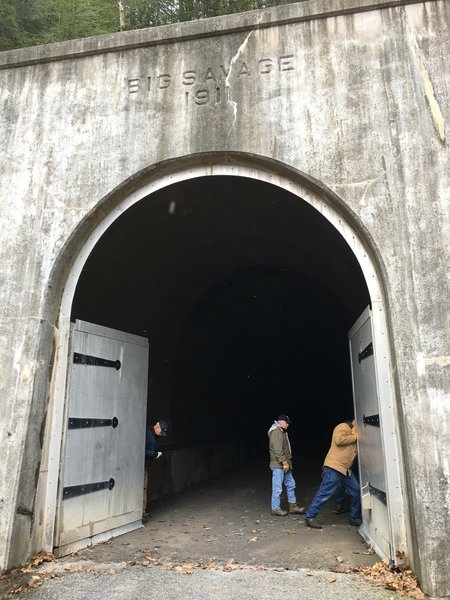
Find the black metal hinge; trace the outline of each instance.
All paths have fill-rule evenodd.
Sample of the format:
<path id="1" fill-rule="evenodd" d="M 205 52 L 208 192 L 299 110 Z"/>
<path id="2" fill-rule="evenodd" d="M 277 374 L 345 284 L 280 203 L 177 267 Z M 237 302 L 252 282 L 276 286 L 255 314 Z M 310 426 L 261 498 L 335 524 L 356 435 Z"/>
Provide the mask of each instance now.
<path id="1" fill-rule="evenodd" d="M 383 491 L 373 486 L 369 483 L 369 489 L 372 495 L 376 496 L 379 499 L 386 505 L 387 505 L 387 497 L 386 492 Z"/>
<path id="2" fill-rule="evenodd" d="M 366 347 L 366 348 L 361 351 L 358 355 L 358 359 L 359 363 L 366 358 L 372 355 L 373 355 L 373 344 L 371 341 Z"/>
<path id="3" fill-rule="evenodd" d="M 111 367 L 117 370 L 121 369 L 121 364 L 120 360 L 110 360 L 92 356 L 74 352 L 73 361 L 76 364 L 80 364 L 90 366 Z"/>
<path id="4" fill-rule="evenodd" d="M 98 482 L 65 487 L 63 490 L 63 500 L 64 500 L 102 490 L 112 490 L 115 484 L 115 480 L 111 477 L 108 481 Z"/>
<path id="5" fill-rule="evenodd" d="M 368 416 L 363 415 L 363 421 L 364 425 L 371 425 L 376 427 L 380 427 L 380 423 L 379 414 Z"/>
<path id="6" fill-rule="evenodd" d="M 116 428 L 119 423 L 117 417 L 113 417 L 112 419 L 106 419 L 84 418 L 77 418 L 69 417 L 68 430 L 76 429 L 80 429 L 98 427 L 112 426 L 112 428 Z"/>

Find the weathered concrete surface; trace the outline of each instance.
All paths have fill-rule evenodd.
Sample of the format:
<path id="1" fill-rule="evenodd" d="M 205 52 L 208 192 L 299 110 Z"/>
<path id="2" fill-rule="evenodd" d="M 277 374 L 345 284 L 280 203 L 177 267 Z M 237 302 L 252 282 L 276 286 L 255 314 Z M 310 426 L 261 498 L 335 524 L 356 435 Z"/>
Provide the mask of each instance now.
<path id="1" fill-rule="evenodd" d="M 60 296 L 71 262 L 102 212 L 97 210 L 106 194 L 133 178 L 131 185 L 139 187 L 146 177 L 136 175 L 159 162 L 176 170 L 184 157 L 198 154 L 214 162 L 214 154 L 253 153 L 301 171 L 334 191 L 366 233 L 382 274 L 388 302 L 398 400 L 397 411 L 411 514 L 411 554 L 425 590 L 432 594 L 450 594 L 448 538 L 450 513 L 448 448 L 450 444 L 447 253 L 450 246 L 448 203 L 448 54 L 449 3 L 441 1 L 414 3 L 343 0 L 332 7 L 318 0 L 254 13 L 0 54 L 2 109 L 0 123 L 4 151 L 1 157 L 1 322 L 2 362 L 0 415 L 3 456 L 1 467 L 0 564 L 8 565 L 26 556 L 29 533 L 43 516 L 32 513 L 53 349 L 52 334 L 56 324 Z M 112 209 L 114 197 L 103 210 Z"/>
<path id="2" fill-rule="evenodd" d="M 124 563 L 110 563 L 98 564 L 87 562 L 85 563 L 66 563 L 61 569 L 43 570 L 36 571 L 38 585 L 26 591 L 27 597 L 36 600 L 57 600 L 62 597 L 72 600 L 77 600 L 97 594 L 99 584 L 102 588 L 102 593 L 113 599 L 118 600 L 126 597 L 132 600 L 138 600 L 150 592 L 155 597 L 163 596 L 169 600 L 179 600 L 186 597 L 200 597 L 205 600 L 209 599 L 222 600 L 269 600 L 282 594 L 298 600 L 328 600 L 337 596 L 342 600 L 407 600 L 412 597 L 372 586 L 358 576 L 345 574 L 302 570 L 294 571 L 240 569 L 230 572 L 219 569 L 185 569 L 181 568 L 169 571 L 162 566 L 130 566 Z"/>

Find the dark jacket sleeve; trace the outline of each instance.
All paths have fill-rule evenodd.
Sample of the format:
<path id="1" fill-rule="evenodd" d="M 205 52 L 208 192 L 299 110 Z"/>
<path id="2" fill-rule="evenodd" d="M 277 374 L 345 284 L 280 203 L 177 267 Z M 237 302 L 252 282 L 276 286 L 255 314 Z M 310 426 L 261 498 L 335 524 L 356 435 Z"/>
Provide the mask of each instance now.
<path id="1" fill-rule="evenodd" d="M 147 428 L 146 431 L 146 435 L 145 458 L 145 464 L 147 465 L 151 463 L 152 461 L 156 459 L 157 455 L 157 443 L 156 436 L 151 429 Z"/>

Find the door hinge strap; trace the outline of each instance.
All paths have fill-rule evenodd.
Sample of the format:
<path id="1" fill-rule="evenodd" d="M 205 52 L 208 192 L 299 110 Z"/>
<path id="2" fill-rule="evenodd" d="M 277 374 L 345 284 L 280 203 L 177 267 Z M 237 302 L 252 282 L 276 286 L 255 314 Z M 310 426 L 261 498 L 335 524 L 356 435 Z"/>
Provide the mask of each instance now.
<path id="1" fill-rule="evenodd" d="M 386 505 L 387 505 L 387 497 L 386 492 L 383 491 L 373 486 L 369 483 L 369 489 L 371 494 L 375 496 L 380 500 Z"/>
<path id="2" fill-rule="evenodd" d="M 363 421 L 364 425 L 371 425 L 376 427 L 380 427 L 380 422 L 379 413 L 375 415 L 367 416 L 363 415 Z"/>
<path id="3" fill-rule="evenodd" d="M 112 367 L 118 370 L 121 368 L 121 364 L 120 360 L 110 360 L 74 352 L 73 361 L 76 364 L 80 364 L 90 366 Z"/>
<path id="4" fill-rule="evenodd" d="M 372 355 L 373 355 L 373 344 L 371 341 L 366 347 L 366 348 L 361 351 L 358 355 L 358 359 L 359 363 L 366 358 Z"/>
<path id="5" fill-rule="evenodd" d="M 112 419 L 106 419 L 84 418 L 77 418 L 69 417 L 68 430 L 76 429 L 80 429 L 98 427 L 103 427 L 110 426 L 115 429 L 119 423 L 117 417 L 113 417 Z"/>
<path id="6" fill-rule="evenodd" d="M 111 478 L 107 481 L 92 483 L 84 484 L 72 486 L 64 487 L 63 492 L 63 500 L 64 500 L 98 491 L 107 489 L 108 490 L 112 490 L 115 484 L 115 480 Z"/>

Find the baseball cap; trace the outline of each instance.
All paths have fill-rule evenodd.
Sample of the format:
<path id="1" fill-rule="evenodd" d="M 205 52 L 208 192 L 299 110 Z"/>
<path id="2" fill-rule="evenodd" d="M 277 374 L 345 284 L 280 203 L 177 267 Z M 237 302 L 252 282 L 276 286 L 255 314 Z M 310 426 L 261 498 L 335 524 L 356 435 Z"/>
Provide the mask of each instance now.
<path id="1" fill-rule="evenodd" d="M 167 435 L 168 427 L 169 427 L 167 421 L 161 419 L 157 421 L 159 423 L 161 430 L 161 436 L 165 436 Z"/>
<path id="2" fill-rule="evenodd" d="M 288 424 L 292 423 L 291 422 L 290 418 L 287 415 L 283 414 L 278 417 L 277 421 L 283 420 L 284 421 Z"/>

